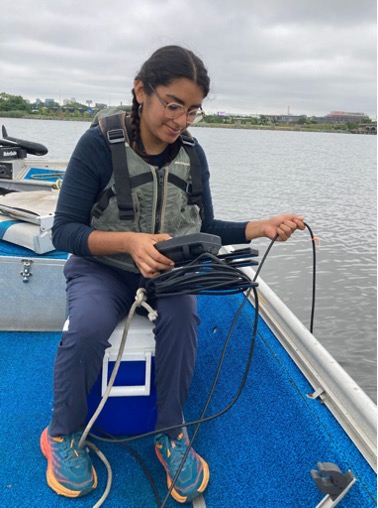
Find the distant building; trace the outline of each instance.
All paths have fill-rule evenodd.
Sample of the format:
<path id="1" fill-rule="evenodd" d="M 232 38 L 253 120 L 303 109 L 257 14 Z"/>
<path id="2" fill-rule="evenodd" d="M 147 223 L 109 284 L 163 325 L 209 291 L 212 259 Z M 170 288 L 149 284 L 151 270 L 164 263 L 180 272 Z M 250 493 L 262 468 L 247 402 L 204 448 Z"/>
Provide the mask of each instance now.
<path id="1" fill-rule="evenodd" d="M 69 99 L 65 98 L 64 100 L 63 98 L 63 106 L 67 106 L 71 104 L 75 104 L 76 103 L 76 99 L 75 98 L 71 98 Z"/>
<path id="2" fill-rule="evenodd" d="M 306 115 L 299 115 L 284 114 L 280 115 L 264 115 L 269 119 L 274 122 L 287 123 L 296 123 L 302 117 L 306 117 Z"/>
<path id="3" fill-rule="evenodd" d="M 76 99 L 77 98 L 73 97 L 69 99 L 67 98 L 63 99 L 63 105 L 66 106 L 71 104 L 75 104 L 76 103 Z"/>
<path id="4" fill-rule="evenodd" d="M 279 115 L 263 115 L 268 118 L 273 122 L 288 124 L 286 123 L 297 123 L 302 117 L 308 121 L 314 121 L 317 123 L 344 123 L 351 122 L 356 123 L 369 121 L 369 117 L 363 113 L 353 113 L 337 111 L 333 111 L 325 116 L 314 116 L 308 117 L 304 114 L 300 115 L 285 114 Z"/>
<path id="5" fill-rule="evenodd" d="M 369 117 L 363 113 L 356 113 L 337 111 L 332 111 L 332 112 L 325 116 L 326 121 L 333 123 L 359 122 L 365 121 L 369 119 Z"/>
<path id="6" fill-rule="evenodd" d="M 359 123 L 357 130 L 358 133 L 366 134 L 370 134 L 377 135 L 377 122 L 375 121 L 376 122 L 364 123 Z"/>

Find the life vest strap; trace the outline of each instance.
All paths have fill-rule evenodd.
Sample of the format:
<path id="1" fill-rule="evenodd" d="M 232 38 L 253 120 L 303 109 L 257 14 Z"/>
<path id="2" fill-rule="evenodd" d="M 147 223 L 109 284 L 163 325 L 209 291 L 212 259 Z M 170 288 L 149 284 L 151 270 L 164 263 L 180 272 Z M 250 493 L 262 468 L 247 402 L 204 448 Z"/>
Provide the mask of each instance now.
<path id="1" fill-rule="evenodd" d="M 106 134 L 105 138 L 111 151 L 112 161 L 117 199 L 117 203 L 119 210 L 119 216 L 121 220 L 134 220 L 134 210 L 131 189 L 129 172 L 125 147 L 125 143 L 127 139 L 125 120 L 126 113 L 102 118 L 99 122 L 102 132 Z"/>

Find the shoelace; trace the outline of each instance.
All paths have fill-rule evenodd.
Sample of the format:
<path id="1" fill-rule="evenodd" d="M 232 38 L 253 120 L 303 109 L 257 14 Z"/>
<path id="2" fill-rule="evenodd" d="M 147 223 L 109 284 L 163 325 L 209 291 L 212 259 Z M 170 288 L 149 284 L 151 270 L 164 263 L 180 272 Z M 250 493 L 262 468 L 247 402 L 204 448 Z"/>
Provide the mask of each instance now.
<path id="1" fill-rule="evenodd" d="M 169 458 L 175 470 L 180 466 L 183 457 L 186 451 L 188 444 L 183 435 L 181 433 L 176 440 L 170 441 L 170 445 L 169 450 L 171 454 Z M 182 470 L 184 471 L 188 464 L 189 458 L 193 458 L 194 453 L 191 449 Z"/>
<path id="2" fill-rule="evenodd" d="M 81 432 L 78 432 L 65 436 L 61 438 L 61 453 L 64 458 L 69 462 L 74 462 L 74 467 L 79 468 L 84 465 L 87 461 L 87 453 L 85 448 L 79 450 L 78 446 L 81 436 Z"/>

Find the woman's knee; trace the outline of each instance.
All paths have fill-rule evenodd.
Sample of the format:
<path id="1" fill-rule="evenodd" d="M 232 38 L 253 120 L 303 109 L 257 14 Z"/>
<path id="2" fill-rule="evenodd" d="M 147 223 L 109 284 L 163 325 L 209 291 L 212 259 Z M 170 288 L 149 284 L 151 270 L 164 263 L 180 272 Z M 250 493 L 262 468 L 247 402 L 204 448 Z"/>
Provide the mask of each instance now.
<path id="1" fill-rule="evenodd" d="M 157 310 L 159 319 L 163 322 L 182 327 L 193 326 L 197 327 L 199 320 L 197 312 L 197 298 L 192 295 L 181 295 L 173 297 L 159 299 L 157 303 Z"/>
<path id="2" fill-rule="evenodd" d="M 86 351 L 90 350 L 103 351 L 109 346 L 108 340 L 117 323 L 117 320 L 111 319 L 107 319 L 103 316 L 98 315 L 85 318 L 70 318 L 70 315 L 66 322 L 62 338 L 62 343 L 67 346 L 70 345 L 81 351 Z"/>

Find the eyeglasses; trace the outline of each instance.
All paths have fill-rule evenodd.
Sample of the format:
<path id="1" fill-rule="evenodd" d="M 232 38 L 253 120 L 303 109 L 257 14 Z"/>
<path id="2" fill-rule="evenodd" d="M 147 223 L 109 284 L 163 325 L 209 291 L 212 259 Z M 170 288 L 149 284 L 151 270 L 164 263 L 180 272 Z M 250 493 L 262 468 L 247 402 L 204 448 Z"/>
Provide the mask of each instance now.
<path id="1" fill-rule="evenodd" d="M 151 89 L 158 99 L 161 104 L 164 108 L 164 113 L 167 118 L 174 119 L 178 118 L 184 114 L 186 114 L 186 120 L 188 124 L 195 124 L 201 121 L 205 116 L 205 114 L 201 108 L 192 109 L 188 110 L 180 104 L 174 102 L 168 103 L 161 98 L 153 86 L 149 82 L 148 84 Z"/>

